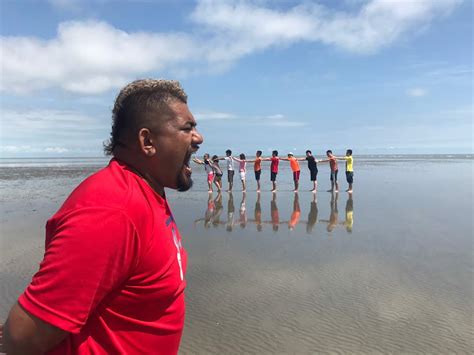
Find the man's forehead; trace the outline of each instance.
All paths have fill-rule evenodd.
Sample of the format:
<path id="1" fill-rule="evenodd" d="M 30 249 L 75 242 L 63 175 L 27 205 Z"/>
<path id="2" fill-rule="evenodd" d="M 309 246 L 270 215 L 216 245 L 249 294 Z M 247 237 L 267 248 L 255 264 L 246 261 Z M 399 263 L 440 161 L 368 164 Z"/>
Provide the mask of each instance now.
<path id="1" fill-rule="evenodd" d="M 190 122 L 195 123 L 195 119 L 191 112 L 190 111 L 188 106 L 186 103 L 176 100 L 169 104 L 169 107 L 173 117 L 170 118 L 174 119 L 173 118 L 178 120 L 184 123 L 189 121 Z"/>

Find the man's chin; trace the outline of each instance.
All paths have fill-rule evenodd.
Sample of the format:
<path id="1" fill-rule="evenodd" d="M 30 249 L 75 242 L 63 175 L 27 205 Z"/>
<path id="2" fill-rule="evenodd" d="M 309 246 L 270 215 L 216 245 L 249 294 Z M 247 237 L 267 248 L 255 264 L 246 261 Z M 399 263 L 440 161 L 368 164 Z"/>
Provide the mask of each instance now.
<path id="1" fill-rule="evenodd" d="M 184 177 L 183 175 L 179 175 L 177 181 L 177 191 L 183 192 L 189 190 L 193 185 L 193 179 L 192 181 L 191 177 Z"/>

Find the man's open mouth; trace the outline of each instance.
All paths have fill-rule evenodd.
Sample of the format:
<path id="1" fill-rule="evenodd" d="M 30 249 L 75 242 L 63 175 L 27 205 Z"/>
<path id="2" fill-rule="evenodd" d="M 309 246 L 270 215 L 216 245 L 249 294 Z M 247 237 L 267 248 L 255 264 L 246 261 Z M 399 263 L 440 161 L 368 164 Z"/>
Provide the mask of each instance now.
<path id="1" fill-rule="evenodd" d="M 185 175 L 190 176 L 191 176 L 192 172 L 192 170 L 190 166 L 191 153 L 188 153 L 184 161 L 183 168 Z"/>

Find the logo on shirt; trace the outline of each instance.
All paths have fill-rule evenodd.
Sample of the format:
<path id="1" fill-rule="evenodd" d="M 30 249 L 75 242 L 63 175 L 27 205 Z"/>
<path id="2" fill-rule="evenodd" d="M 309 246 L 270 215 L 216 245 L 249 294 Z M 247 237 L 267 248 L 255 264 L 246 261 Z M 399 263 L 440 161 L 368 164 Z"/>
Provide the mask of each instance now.
<path id="1" fill-rule="evenodd" d="M 182 264 L 182 259 L 181 252 L 182 246 L 181 242 L 178 238 L 177 232 L 174 225 L 172 225 L 171 228 L 173 239 L 173 241 L 177 251 L 177 259 L 180 272 L 180 278 L 182 282 L 184 280 L 184 276 Z M 166 222 L 166 225 L 168 226 L 174 221 L 172 216 L 170 216 Z"/>

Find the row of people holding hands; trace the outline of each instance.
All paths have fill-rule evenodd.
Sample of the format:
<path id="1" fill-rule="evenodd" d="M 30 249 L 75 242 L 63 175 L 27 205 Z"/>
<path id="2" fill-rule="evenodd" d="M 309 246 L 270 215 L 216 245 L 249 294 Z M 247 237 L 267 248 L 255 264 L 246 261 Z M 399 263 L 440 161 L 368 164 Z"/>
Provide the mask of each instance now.
<path id="1" fill-rule="evenodd" d="M 345 160 L 346 164 L 346 178 L 348 185 L 347 193 L 352 193 L 353 177 L 353 163 L 352 150 L 348 149 L 345 156 L 341 157 L 334 156 L 331 150 L 326 150 L 327 159 L 318 160 L 313 156 L 311 151 L 307 149 L 305 157 L 295 157 L 293 153 L 289 152 L 286 158 L 279 158 L 277 150 L 274 150 L 271 157 L 262 157 L 262 151 L 258 149 L 254 159 L 247 159 L 244 153 L 240 153 L 239 157 L 232 156 L 232 151 L 228 149 L 225 156 L 221 157 L 213 154 L 212 159 L 209 154 L 205 153 L 202 160 L 192 157 L 195 163 L 203 165 L 207 174 L 207 180 L 209 192 L 212 192 L 213 182 L 219 192 L 222 188 L 222 180 L 223 172 L 219 164 L 219 160 L 225 160 L 227 169 L 228 191 L 232 191 L 235 168 L 235 163 L 238 163 L 238 169 L 242 186 L 242 190 L 246 192 L 246 183 L 247 163 L 254 163 L 254 169 L 255 179 L 257 183 L 257 192 L 261 191 L 260 179 L 262 170 L 261 165 L 262 161 L 271 161 L 270 170 L 271 174 L 270 179 L 272 183 L 272 192 L 276 192 L 277 188 L 276 182 L 279 169 L 279 164 L 280 160 L 289 161 L 293 174 L 294 188 L 294 192 L 298 191 L 299 186 L 300 170 L 299 161 L 307 161 L 310 174 L 310 179 L 313 184 L 312 192 L 317 193 L 317 179 L 318 169 L 317 164 L 328 162 L 330 167 L 330 175 L 331 187 L 330 192 L 338 192 L 339 188 L 338 179 L 338 167 L 337 160 Z"/>

